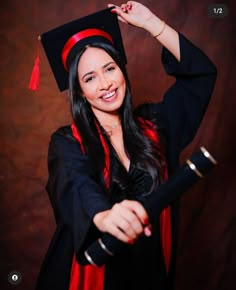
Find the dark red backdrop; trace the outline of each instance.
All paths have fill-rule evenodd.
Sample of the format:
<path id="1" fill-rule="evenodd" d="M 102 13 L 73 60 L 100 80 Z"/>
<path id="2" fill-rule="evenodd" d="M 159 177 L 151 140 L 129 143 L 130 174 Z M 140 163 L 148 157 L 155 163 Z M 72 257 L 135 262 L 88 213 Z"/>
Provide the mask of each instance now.
<path id="1" fill-rule="evenodd" d="M 35 279 L 55 226 L 45 187 L 47 178 L 46 157 L 50 134 L 58 127 L 71 121 L 66 96 L 59 93 L 44 54 L 41 49 L 41 89 L 35 93 L 26 89 L 37 49 L 37 35 L 63 23 L 105 7 L 106 1 L 89 0 L 85 1 L 40 0 L 9 0 L 1 3 L 0 32 L 1 62 L 0 81 L 1 90 L 0 107 L 1 138 L 0 143 L 0 181 L 1 185 L 0 206 L 0 263 L 1 289 L 20 289 L 29 290 L 34 289 Z M 218 67 L 218 78 L 211 103 L 194 142 L 184 151 L 183 159 L 201 145 L 205 145 L 219 161 L 219 166 L 206 178 L 185 195 L 181 201 L 181 217 L 177 269 L 176 290 L 233 290 L 236 273 L 236 200 L 234 176 L 236 159 L 234 152 L 236 144 L 235 131 L 235 110 L 236 106 L 235 85 L 235 11 L 234 1 L 221 1 L 229 7 L 229 15 L 222 19 L 213 19 L 208 17 L 207 8 L 212 1 L 170 0 L 163 1 L 143 0 L 143 2 L 168 23 L 182 32 L 206 52 Z M 128 68 L 136 104 L 148 100 L 159 100 L 167 87 L 172 83 L 172 79 L 166 77 L 160 64 L 160 45 L 144 31 L 121 24 L 128 60 Z M 20 286 L 12 286 L 7 283 L 7 274 L 13 270 L 21 271 L 24 280 Z"/>

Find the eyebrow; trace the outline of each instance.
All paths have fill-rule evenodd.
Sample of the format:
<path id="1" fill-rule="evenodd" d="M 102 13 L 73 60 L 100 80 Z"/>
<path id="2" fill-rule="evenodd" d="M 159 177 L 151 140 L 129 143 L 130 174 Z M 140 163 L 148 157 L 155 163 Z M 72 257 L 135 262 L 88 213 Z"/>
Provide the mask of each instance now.
<path id="1" fill-rule="evenodd" d="M 103 69 L 110 65 L 110 64 L 114 64 L 116 62 L 112 61 L 110 62 L 109 62 L 102 66 L 102 70 Z M 87 73 L 83 75 L 82 80 L 87 76 L 94 73 L 94 71 L 89 71 L 91 72 L 87 72 Z"/>

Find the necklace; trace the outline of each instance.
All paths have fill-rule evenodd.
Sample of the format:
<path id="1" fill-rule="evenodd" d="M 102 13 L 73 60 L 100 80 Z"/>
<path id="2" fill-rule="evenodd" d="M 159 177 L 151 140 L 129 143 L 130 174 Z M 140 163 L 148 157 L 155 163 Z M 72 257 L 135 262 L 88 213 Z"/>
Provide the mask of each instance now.
<path id="1" fill-rule="evenodd" d="M 120 121 L 117 122 L 110 125 L 114 130 L 120 123 Z"/>
<path id="2" fill-rule="evenodd" d="M 110 137 L 112 136 L 113 130 L 117 128 L 120 124 L 120 119 L 118 122 L 110 124 L 111 125 L 102 125 L 103 128 L 106 134 Z"/>

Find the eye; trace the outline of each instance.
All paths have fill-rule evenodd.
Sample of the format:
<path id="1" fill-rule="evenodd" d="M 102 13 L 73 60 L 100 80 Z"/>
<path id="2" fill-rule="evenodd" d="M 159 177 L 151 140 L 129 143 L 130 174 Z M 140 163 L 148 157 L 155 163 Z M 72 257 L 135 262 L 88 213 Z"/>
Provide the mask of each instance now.
<path id="1" fill-rule="evenodd" d="M 107 69 L 108 72 L 115 70 L 115 66 L 109 66 Z"/>
<path id="2" fill-rule="evenodd" d="M 91 82 L 94 78 L 94 76 L 89 76 L 89 77 L 85 79 L 85 83 Z"/>

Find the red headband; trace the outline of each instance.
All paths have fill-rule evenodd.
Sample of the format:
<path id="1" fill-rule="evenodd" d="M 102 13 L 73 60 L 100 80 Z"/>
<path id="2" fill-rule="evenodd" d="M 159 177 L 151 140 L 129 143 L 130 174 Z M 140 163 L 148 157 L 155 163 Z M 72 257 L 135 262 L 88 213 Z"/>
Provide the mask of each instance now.
<path id="1" fill-rule="evenodd" d="M 83 39 L 93 36 L 101 36 L 107 39 L 112 43 L 113 43 L 112 37 L 106 32 L 102 30 L 98 29 L 90 28 L 92 29 L 87 29 L 79 32 L 75 34 L 71 37 L 69 39 L 64 46 L 62 52 L 62 62 L 64 67 L 68 72 L 67 63 L 66 65 L 67 58 L 69 53 L 76 43 L 77 43 Z"/>

